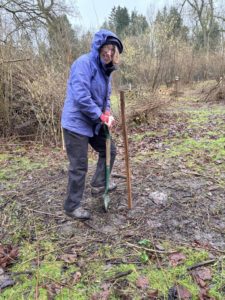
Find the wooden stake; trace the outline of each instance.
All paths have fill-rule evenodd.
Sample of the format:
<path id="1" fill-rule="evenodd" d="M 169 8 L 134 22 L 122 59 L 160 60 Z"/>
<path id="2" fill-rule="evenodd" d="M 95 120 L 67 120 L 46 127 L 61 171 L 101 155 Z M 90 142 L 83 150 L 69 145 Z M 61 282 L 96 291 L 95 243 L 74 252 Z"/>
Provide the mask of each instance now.
<path id="1" fill-rule="evenodd" d="M 64 134 L 62 126 L 61 128 L 61 132 L 62 146 L 62 150 L 65 151 L 66 147 L 65 149 L 65 145 Z"/>
<path id="2" fill-rule="evenodd" d="M 128 145 L 127 130 L 126 126 L 125 109 L 125 102 L 124 91 L 120 91 L 120 97 L 121 111 L 122 125 L 124 142 L 125 150 L 125 156 L 126 170 L 127 180 L 128 198 L 128 208 L 131 209 L 132 207 L 132 200 L 131 181 L 131 175 L 129 161 Z"/>

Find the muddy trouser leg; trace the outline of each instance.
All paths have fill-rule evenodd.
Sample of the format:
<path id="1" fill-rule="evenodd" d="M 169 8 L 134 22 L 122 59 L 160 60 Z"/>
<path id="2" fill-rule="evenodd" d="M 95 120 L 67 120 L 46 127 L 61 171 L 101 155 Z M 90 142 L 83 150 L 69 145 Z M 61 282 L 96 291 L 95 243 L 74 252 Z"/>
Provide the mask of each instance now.
<path id="1" fill-rule="evenodd" d="M 97 163 L 97 167 L 92 179 L 91 184 L 92 186 L 97 187 L 105 186 L 105 173 L 106 167 L 105 169 L 106 159 L 106 138 L 105 133 L 103 127 L 101 127 L 99 134 L 100 135 L 93 135 L 95 136 L 91 138 L 90 137 L 89 142 L 93 149 L 99 153 L 98 161 Z M 110 172 L 112 170 L 116 155 L 116 147 L 112 139 L 111 141 L 111 147 Z"/>
<path id="2" fill-rule="evenodd" d="M 64 207 L 65 211 L 71 212 L 75 209 L 79 207 L 82 199 L 85 186 L 85 181 L 88 165 L 88 143 L 89 137 L 74 133 L 68 130 L 64 129 L 64 135 L 65 143 L 67 154 L 69 161 L 68 182 L 67 191 L 67 195 L 65 200 Z"/>

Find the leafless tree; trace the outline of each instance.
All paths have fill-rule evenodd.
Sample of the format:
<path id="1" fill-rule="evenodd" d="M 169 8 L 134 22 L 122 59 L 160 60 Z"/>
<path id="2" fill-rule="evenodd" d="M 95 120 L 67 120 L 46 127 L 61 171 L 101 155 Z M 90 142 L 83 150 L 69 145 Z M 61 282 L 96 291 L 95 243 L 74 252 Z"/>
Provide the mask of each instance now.
<path id="1" fill-rule="evenodd" d="M 58 15 L 65 11 L 66 9 L 65 5 L 58 0 L 9 0 L 0 0 L 0 11 L 1 15 L 0 20 L 1 25 L 0 30 L 0 38 L 2 42 L 6 42 L 10 38 L 12 34 L 21 30 L 26 31 L 37 29 L 40 25 L 48 26 L 53 23 L 57 15 Z M 6 24 L 6 26 L 3 25 Z"/>
<path id="2" fill-rule="evenodd" d="M 203 34 L 203 44 L 205 49 L 207 49 L 209 41 L 209 37 L 213 26 L 212 26 L 215 19 L 214 10 L 215 12 L 215 5 L 214 0 L 184 0 L 182 6 L 182 8 L 186 2 L 192 9 L 196 17 L 196 23 L 199 23 Z"/>

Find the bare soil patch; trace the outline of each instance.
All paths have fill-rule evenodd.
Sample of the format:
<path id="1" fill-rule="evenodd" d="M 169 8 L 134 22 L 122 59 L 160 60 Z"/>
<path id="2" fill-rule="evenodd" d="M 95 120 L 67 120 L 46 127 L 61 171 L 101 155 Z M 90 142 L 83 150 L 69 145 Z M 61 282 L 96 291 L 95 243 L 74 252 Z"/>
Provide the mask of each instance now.
<path id="1" fill-rule="evenodd" d="M 90 191 L 90 178 L 94 170 L 94 164 L 90 163 L 84 199 L 85 206 L 92 211 L 93 220 L 85 222 L 73 221 L 64 215 L 62 208 L 63 200 L 66 194 L 67 176 L 66 166 L 67 162 L 65 153 L 61 152 L 55 153 L 52 158 L 54 163 L 43 169 L 30 171 L 15 189 L 7 190 L 2 186 L 1 196 L 3 200 L 1 204 L 2 217 L 9 221 L 7 208 L 14 204 L 14 213 L 20 220 L 20 231 L 25 227 L 30 233 L 23 235 L 31 239 L 35 229 L 28 226 L 30 218 L 35 218 L 43 229 L 43 234 L 55 235 L 56 240 L 67 242 L 73 237 L 80 241 L 85 236 L 90 236 L 121 239 L 138 240 L 145 238 L 157 240 L 168 240 L 175 244 L 190 244 L 217 249 L 222 251 L 225 246 L 225 202 L 224 198 L 225 192 L 224 188 L 225 176 L 224 169 L 219 173 L 212 169 L 204 157 L 200 164 L 205 166 L 202 173 L 187 167 L 186 160 L 178 156 L 174 158 L 164 156 L 164 159 L 155 159 L 154 153 L 166 152 L 168 140 L 175 137 L 178 132 L 182 136 L 186 132 L 191 137 L 202 137 L 209 126 L 212 131 L 214 123 L 210 122 L 201 133 L 193 128 L 187 128 L 187 111 L 182 112 L 178 110 L 164 113 L 159 117 L 154 125 L 145 125 L 129 129 L 130 140 L 129 145 L 132 170 L 132 182 L 133 204 L 132 210 L 127 209 L 127 197 L 126 180 L 119 178 L 113 178 L 118 184 L 117 190 L 111 194 L 111 200 L 108 213 L 104 213 L 102 209 L 102 197 L 92 198 Z M 117 131 L 114 135 L 117 141 L 118 155 L 113 174 L 124 174 L 124 166 L 123 143 L 121 133 Z M 7 239 L 8 234 L 12 234 L 10 225 L 1 228 L 1 240 Z M 148 132 L 154 133 L 154 136 L 147 136 L 137 141 L 131 138 L 135 135 Z M 224 164 L 224 160 L 213 164 L 215 168 Z M 46 154 L 40 152 L 36 155 L 52 155 L 50 149 Z M 135 159 L 144 152 L 148 154 L 141 159 Z M 224 107 L 221 111 L 221 119 L 225 116 Z M 156 132 L 166 130 L 165 135 Z M 201 104 L 197 103 L 198 109 Z"/>

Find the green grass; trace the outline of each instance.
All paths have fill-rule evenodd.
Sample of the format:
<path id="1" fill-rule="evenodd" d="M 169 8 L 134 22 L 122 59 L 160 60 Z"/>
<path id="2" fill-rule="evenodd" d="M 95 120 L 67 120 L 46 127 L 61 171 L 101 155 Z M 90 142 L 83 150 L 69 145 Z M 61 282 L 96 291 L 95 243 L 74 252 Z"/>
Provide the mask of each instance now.
<path id="1" fill-rule="evenodd" d="M 181 156 L 185 157 L 190 156 L 195 157 L 202 156 L 203 159 L 205 154 L 206 155 L 212 160 L 210 161 L 215 161 L 223 159 L 225 156 L 225 151 L 224 147 L 225 143 L 225 137 L 220 137 L 220 138 L 213 140 L 215 139 L 201 138 L 197 139 L 191 138 L 187 138 L 182 140 L 177 143 L 176 140 L 168 141 L 167 145 L 171 148 L 167 150 L 166 151 L 165 155 L 169 157 L 176 157 Z"/>
<path id="2" fill-rule="evenodd" d="M 146 132 L 132 135 L 131 140 L 137 143 L 143 141 L 145 137 L 161 137 L 162 143 L 162 150 L 155 149 L 150 151 L 148 150 L 138 153 L 133 160 L 136 164 L 137 163 L 150 159 L 163 162 L 165 160 L 171 160 L 181 159 L 186 167 L 193 170 L 202 172 L 207 168 L 211 168 L 212 172 L 219 176 L 225 169 L 224 159 L 225 155 L 225 146 L 224 128 L 223 130 L 225 110 L 224 108 L 212 107 L 212 108 L 196 109 L 185 114 L 186 127 L 181 131 L 177 131 L 173 137 L 167 137 L 168 129 L 152 132 Z M 178 125 L 182 120 L 181 116 L 178 116 L 176 121 Z"/>
<path id="3" fill-rule="evenodd" d="M 117 116 L 118 116 L 120 110 L 119 95 L 115 94 L 112 94 L 110 98 L 111 102 L 111 109 L 114 115 Z"/>
<path id="4" fill-rule="evenodd" d="M 5 163 L 7 165 L 1 169 L 0 172 L 0 179 L 3 180 L 8 180 L 16 178 L 21 171 L 29 171 L 43 168 L 47 166 L 47 163 L 41 162 L 35 162 L 30 159 L 26 157 L 16 157 L 11 155 L 3 154 L 5 155 L 1 155 L 0 160 L 1 163 Z"/>
<path id="5" fill-rule="evenodd" d="M 218 125 L 221 125 L 221 115 L 224 114 L 225 114 L 225 110 L 221 108 L 211 108 L 213 109 L 208 108 L 206 109 L 201 109 L 195 110 L 190 113 L 188 122 L 189 124 L 188 128 L 199 126 L 211 125 L 210 124 L 210 122 L 214 122 L 216 121 Z"/>
<path id="6" fill-rule="evenodd" d="M 15 276 L 16 284 L 3 290 L 0 294 L 0 300 L 11 300 L 35 299 L 35 291 L 38 284 L 39 300 L 49 299 L 48 288 L 52 285 L 60 286 L 54 299 L 63 300 L 71 299 L 82 300 L 91 299 L 92 295 L 102 291 L 102 285 L 111 279 L 110 300 L 121 299 L 116 290 L 117 284 L 122 286 L 121 291 L 135 300 L 143 299 L 144 291 L 137 287 L 136 282 L 141 275 L 149 280 L 149 289 L 154 290 L 158 289 L 160 298 L 168 299 L 168 290 L 176 284 L 182 285 L 192 294 L 192 300 L 198 299 L 199 288 L 186 268 L 209 259 L 208 251 L 172 245 L 166 240 L 161 244 L 166 251 L 175 250 L 184 254 L 186 258 L 180 265 L 172 267 L 167 254 L 150 255 L 144 248 L 153 247 L 151 242 L 143 237 L 137 244 L 138 248 L 127 247 L 121 243 L 116 246 L 106 242 L 98 245 L 97 249 L 95 243 L 86 245 L 78 254 L 77 261 L 69 264 L 62 260 L 61 255 L 67 253 L 67 249 L 63 249 L 48 235 L 42 236 L 40 232 L 44 230 L 43 225 L 38 219 L 29 220 L 30 224 L 25 224 L 23 218 L 23 208 L 15 201 L 9 203 L 3 213 L 10 216 L 10 223 L 7 228 L 9 235 L 9 240 L 13 245 L 18 244 L 19 248 L 19 259 L 6 271 L 10 273 L 32 271 L 32 275 L 24 274 Z M 225 140 L 223 128 L 223 111 L 219 109 L 208 110 L 204 109 L 188 112 L 185 116 L 186 128 L 172 137 L 167 137 L 169 128 L 153 132 L 146 132 L 132 135 L 131 141 L 138 143 L 143 141 L 145 137 L 161 137 L 164 151 L 158 149 L 144 152 L 137 155 L 134 160 L 138 161 L 147 159 L 176 161 L 180 158 L 185 166 L 193 170 L 202 171 L 206 167 L 210 169 L 210 176 L 219 175 L 224 168 L 224 164 L 217 165 L 218 161 L 223 161 L 225 156 Z M 0 162 L 3 166 L 0 171 L 0 179 L 7 188 L 14 183 L 19 183 L 23 177 L 35 170 L 46 168 L 51 160 L 48 155 L 43 155 L 43 148 L 37 149 L 27 156 L 26 149 L 18 148 L 0 155 Z M 207 268 L 212 270 L 212 279 L 210 283 L 210 295 L 217 300 L 225 300 L 225 262 L 223 256 Z M 117 95 L 112 95 L 112 111 L 119 114 L 119 101 Z M 132 269 L 132 274 L 113 280 L 118 273 L 125 272 Z M 71 285 L 73 274 L 80 271 L 81 279 Z M 57 149 L 50 151 L 50 155 L 57 155 Z M 183 122 L 182 118 L 178 116 L 176 122 Z M 34 240 L 36 236 L 41 237 L 41 241 Z M 192 129 L 194 133 L 190 135 L 187 130 Z M 80 266 L 81 259 L 84 263 Z M 212 120 L 214 125 L 210 127 Z M 56 240 L 59 238 L 56 233 Z"/>
<path id="7" fill-rule="evenodd" d="M 208 254 L 205 250 L 196 250 L 186 247 L 178 247 L 177 251 L 183 253 L 186 258 L 181 264 L 174 267 L 170 266 L 168 254 L 160 254 L 157 260 L 149 258 L 148 262 L 139 265 L 123 263 L 117 264 L 106 264 L 106 260 L 111 258 L 124 259 L 127 254 L 133 253 L 137 261 L 143 251 L 129 248 L 120 247 L 116 248 L 108 244 L 103 245 L 98 249 L 94 260 L 88 260 L 89 254 L 84 250 L 81 257 L 86 260 L 84 267 L 80 269 L 76 263 L 68 264 L 61 260 L 55 244 L 45 240 L 41 242 L 36 242 L 32 244 L 26 242 L 20 247 L 19 261 L 11 268 L 11 272 L 23 272 L 28 270 L 34 273 L 31 275 L 24 275 L 16 276 L 16 283 L 15 287 L 4 289 L 0 295 L 0 300 L 7 299 L 19 300 L 22 299 L 34 299 L 36 286 L 38 283 L 39 299 L 48 300 L 47 291 L 51 284 L 55 284 L 60 287 L 55 299 L 90 299 L 92 295 L 101 291 L 103 284 L 110 280 L 111 283 L 122 282 L 126 279 L 126 286 L 123 292 L 132 295 L 133 299 L 141 299 L 143 291 L 139 288 L 137 288 L 136 283 L 139 277 L 143 276 L 147 278 L 149 282 L 149 289 L 159 291 L 159 295 L 167 300 L 168 291 L 173 285 L 178 284 L 186 288 L 191 294 L 193 300 L 198 299 L 199 292 L 199 288 L 186 268 L 209 259 Z M 220 290 L 224 284 L 225 270 L 224 261 L 222 260 L 210 266 L 214 278 L 210 284 L 211 288 L 211 294 L 215 299 L 222 300 L 224 295 Z M 71 286 L 71 279 L 73 274 L 78 271 L 81 273 L 81 278 Z M 112 280 L 116 274 L 127 271 L 133 271 L 128 275 L 118 279 Z M 119 299 L 112 284 L 110 291 L 110 299 Z M 39 249 L 39 267 L 38 264 L 38 253 L 37 249 Z M 156 262 L 161 261 L 162 267 Z M 166 247 L 170 247 L 169 242 Z M 66 265 L 66 269 L 62 267 Z M 144 244 L 145 249 L 147 244 Z"/>

